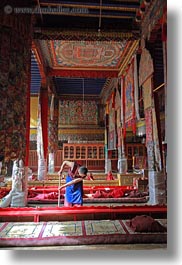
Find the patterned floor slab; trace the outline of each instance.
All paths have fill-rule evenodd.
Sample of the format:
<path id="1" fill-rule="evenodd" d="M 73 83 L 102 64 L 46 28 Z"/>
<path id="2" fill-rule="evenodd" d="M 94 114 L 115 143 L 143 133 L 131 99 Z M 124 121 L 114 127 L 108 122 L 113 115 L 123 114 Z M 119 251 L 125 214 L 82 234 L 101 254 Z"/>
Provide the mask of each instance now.
<path id="1" fill-rule="evenodd" d="M 42 235 L 42 237 L 60 236 L 81 236 L 83 235 L 82 226 L 82 222 L 80 221 L 76 221 L 78 222 L 48 222 Z"/>
<path id="2" fill-rule="evenodd" d="M 42 223 L 30 223 L 26 222 L 28 223 L 7 223 L 7 224 L 1 232 L 0 230 L 0 239 L 3 238 L 38 238 L 42 229 L 43 225 Z"/>
<path id="3" fill-rule="evenodd" d="M 86 234 L 89 235 L 101 235 L 108 234 L 106 235 L 119 234 L 124 234 L 125 232 L 119 221 L 120 220 L 104 220 L 100 221 L 85 221 Z"/>
<path id="4" fill-rule="evenodd" d="M 29 238 L 29 237 L 33 238 L 37 238 L 41 235 L 42 237 L 65 236 L 73 236 L 96 235 L 103 235 L 122 234 L 126 233 L 121 224 L 119 220 L 101 220 L 95 221 L 92 220 L 88 221 L 80 221 L 58 222 L 36 223 L 7 223 L 6 227 L 0 232 L 0 238 Z M 2 227 L 4 223 L 1 223 L 0 226 Z"/>
<path id="5" fill-rule="evenodd" d="M 126 224 L 127 220 L 89 220 L 85 221 L 76 221 L 54 222 L 42 222 L 38 223 L 28 222 L 22 223 L 16 222 L 4 223 L 0 223 L 0 246 L 15 246 L 58 245 L 80 245 L 84 244 L 121 243 L 138 243 L 147 241 L 148 242 L 163 243 L 167 243 L 167 233 L 159 234 L 159 235 L 155 233 L 151 234 L 141 235 L 132 231 Z"/>

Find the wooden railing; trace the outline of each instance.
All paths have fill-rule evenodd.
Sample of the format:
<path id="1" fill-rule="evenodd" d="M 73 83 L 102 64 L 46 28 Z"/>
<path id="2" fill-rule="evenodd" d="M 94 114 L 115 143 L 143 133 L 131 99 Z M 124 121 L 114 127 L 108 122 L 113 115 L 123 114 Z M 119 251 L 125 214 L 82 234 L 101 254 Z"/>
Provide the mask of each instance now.
<path id="1" fill-rule="evenodd" d="M 95 171 L 99 170 L 100 171 L 104 171 L 105 169 L 105 160 L 89 159 L 81 160 L 83 165 L 86 165 L 90 171 L 95 170 Z M 38 160 L 37 151 L 35 150 L 30 150 L 29 153 L 29 164 L 28 166 L 34 171 L 32 172 L 37 172 L 38 168 Z M 61 165 L 63 161 L 63 155 L 62 150 L 58 150 L 55 154 L 55 171 L 57 171 L 59 170 Z"/>
<path id="2" fill-rule="evenodd" d="M 34 171 L 32 172 L 36 172 L 38 168 L 38 160 L 37 151 L 35 150 L 30 150 L 29 153 L 29 166 L 28 164 L 29 168 L 30 168 Z M 62 155 L 62 150 L 58 150 L 55 154 L 55 171 L 58 171 L 63 160 Z"/>
<path id="3" fill-rule="evenodd" d="M 38 162 L 37 151 L 35 150 L 29 150 L 29 160 L 28 164 L 29 168 L 30 168 L 34 171 L 33 172 L 37 171 L 38 166 Z"/>

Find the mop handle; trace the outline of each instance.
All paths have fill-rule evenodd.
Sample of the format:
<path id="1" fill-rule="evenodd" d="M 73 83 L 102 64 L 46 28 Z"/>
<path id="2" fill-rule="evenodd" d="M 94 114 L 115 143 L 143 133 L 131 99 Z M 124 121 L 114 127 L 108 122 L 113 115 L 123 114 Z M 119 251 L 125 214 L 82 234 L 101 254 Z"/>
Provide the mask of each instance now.
<path id="1" fill-rule="evenodd" d="M 61 179 L 61 173 L 59 176 L 59 180 L 58 193 L 58 207 L 60 207 L 60 193 Z"/>

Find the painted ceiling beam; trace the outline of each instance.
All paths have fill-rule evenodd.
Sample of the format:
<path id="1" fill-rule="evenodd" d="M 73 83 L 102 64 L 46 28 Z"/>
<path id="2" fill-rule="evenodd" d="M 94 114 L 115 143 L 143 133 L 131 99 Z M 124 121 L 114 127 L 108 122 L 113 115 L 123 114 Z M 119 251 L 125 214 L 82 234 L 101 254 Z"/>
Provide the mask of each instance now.
<path id="1" fill-rule="evenodd" d="M 85 12 L 70 12 L 69 10 L 65 9 L 61 12 L 60 13 L 56 11 L 51 11 L 51 9 L 49 10 L 44 12 L 43 10 L 41 13 L 41 15 L 45 14 L 46 15 L 66 16 L 87 17 L 93 17 L 98 18 L 100 17 L 99 10 L 97 13 L 93 11 Z M 135 15 L 135 12 L 128 12 L 126 13 L 122 12 L 113 13 L 115 12 L 110 13 L 102 12 L 102 18 L 113 19 L 115 18 L 120 19 L 134 19 Z"/>
<path id="2" fill-rule="evenodd" d="M 140 6 L 139 3 L 136 3 L 130 6 L 127 4 L 129 3 L 121 4 L 116 3 L 118 4 L 108 3 L 109 4 L 104 3 L 101 5 L 100 6 L 99 2 L 95 3 L 90 3 L 86 2 L 82 3 L 78 2 L 77 3 L 73 2 L 63 1 L 59 2 L 51 1 L 50 3 L 43 1 L 44 2 L 40 2 L 40 7 L 53 7 L 57 6 L 75 8 L 81 8 L 105 10 L 116 11 L 125 11 L 136 12 L 136 11 L 139 7 Z"/>
<path id="3" fill-rule="evenodd" d="M 96 9 L 100 9 L 105 10 L 103 9 L 111 10 L 115 10 L 132 11 L 136 11 L 140 6 L 140 2 L 139 0 L 131 1 L 132 0 L 128 1 L 124 0 L 125 1 L 102 1 L 102 3 L 99 1 L 90 1 L 92 2 L 86 1 L 82 1 L 84 2 L 78 1 L 57 1 L 53 0 L 49 1 L 43 0 L 44 1 L 39 1 L 40 6 L 53 6 L 51 7 L 58 6 L 76 8 L 83 8 Z"/>
<path id="4" fill-rule="evenodd" d="M 94 2 L 90 2 L 82 1 L 84 2 L 76 1 L 54 1 L 56 0 L 48 1 L 45 0 L 41 1 L 39 0 L 38 3 L 37 7 L 38 9 L 39 7 L 41 16 L 44 14 L 45 15 L 56 15 L 61 16 L 59 15 L 74 16 L 81 16 L 98 17 L 102 16 L 103 17 L 112 19 L 115 18 L 123 19 L 124 18 L 129 18 L 134 19 L 139 9 L 140 5 L 139 0 L 134 2 L 122 1 L 122 5 L 121 3 L 113 3 L 113 1 L 109 1 L 102 3 L 98 1 Z"/>
<path id="5" fill-rule="evenodd" d="M 87 70 L 73 70 L 55 69 L 49 68 L 47 71 L 47 76 L 52 77 L 50 76 L 61 77 L 70 77 L 93 78 L 100 78 L 117 77 L 118 75 L 118 71 L 111 71 L 110 69 L 106 70 L 100 70 L 102 71 L 95 70 L 97 71 Z"/>

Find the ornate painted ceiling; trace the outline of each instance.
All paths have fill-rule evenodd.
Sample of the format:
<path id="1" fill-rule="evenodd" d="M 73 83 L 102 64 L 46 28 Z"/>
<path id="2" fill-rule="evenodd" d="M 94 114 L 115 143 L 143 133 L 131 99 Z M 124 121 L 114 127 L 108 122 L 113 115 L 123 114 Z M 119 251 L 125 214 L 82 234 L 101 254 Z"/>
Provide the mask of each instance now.
<path id="1" fill-rule="evenodd" d="M 109 79 L 112 78 L 117 78 L 128 53 L 134 44 L 136 45 L 138 41 L 130 41 L 124 40 L 119 42 L 113 41 L 82 41 L 50 40 L 38 40 L 37 45 L 42 58 L 44 67 L 45 67 L 47 76 L 52 78 L 56 91 L 59 95 L 66 94 L 82 94 L 82 79 L 85 79 L 85 94 L 92 95 L 99 95 Z M 40 74 L 36 73 L 38 63 L 36 63 L 37 56 L 32 57 L 32 73 L 34 73 L 34 78 L 32 78 L 32 87 L 34 81 L 35 87 L 40 81 Z M 37 89 L 32 89 L 32 91 Z"/>
<path id="2" fill-rule="evenodd" d="M 142 16 L 140 12 L 144 2 L 152 3 L 152 0 L 108 0 L 102 1 L 95 0 L 91 1 L 79 0 L 66 1 L 52 0 L 32 0 L 35 9 L 41 12 L 35 12 L 34 23 L 34 52 L 36 49 L 36 56 L 32 56 L 32 91 L 36 92 L 36 87 L 40 82 L 41 71 L 45 70 L 44 75 L 52 78 L 57 94 L 77 94 L 81 93 L 83 85 L 83 79 L 86 89 L 85 93 L 92 95 L 99 95 L 108 82 L 109 78 L 117 78 L 126 63 L 128 54 L 136 47 L 135 43 L 140 37 L 140 21 Z M 40 73 L 36 73 L 38 65 Z M 40 65 L 40 59 L 42 60 Z"/>
<path id="3" fill-rule="evenodd" d="M 127 43 L 126 41 L 120 42 L 100 42 L 94 41 L 96 42 L 82 41 L 72 41 L 50 40 L 45 41 L 40 41 L 43 52 L 47 59 L 49 68 L 58 69 L 67 68 L 75 70 L 75 68 L 80 69 L 90 69 L 106 70 L 104 69 L 118 70 L 121 64 L 121 60 L 123 51 Z"/>

